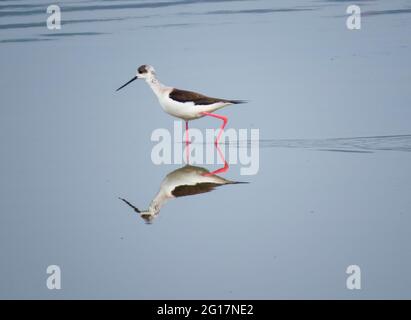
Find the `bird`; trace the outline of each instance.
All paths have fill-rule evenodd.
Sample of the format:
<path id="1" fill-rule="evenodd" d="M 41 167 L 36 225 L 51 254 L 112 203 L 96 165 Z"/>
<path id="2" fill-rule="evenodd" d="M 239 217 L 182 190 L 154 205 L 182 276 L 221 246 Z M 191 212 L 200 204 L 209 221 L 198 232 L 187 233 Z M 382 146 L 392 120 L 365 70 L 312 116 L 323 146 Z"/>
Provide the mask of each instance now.
<path id="1" fill-rule="evenodd" d="M 158 79 L 154 67 L 147 64 L 139 66 L 135 76 L 116 90 L 116 92 L 138 79 L 144 79 L 156 96 L 161 106 L 165 112 L 173 116 L 181 119 L 185 122 L 186 144 L 189 144 L 188 133 L 188 122 L 192 120 L 201 118 L 205 116 L 210 116 L 219 119 L 223 121 L 214 144 L 218 144 L 225 127 L 228 121 L 227 117 L 222 115 L 216 114 L 213 112 L 229 105 L 246 103 L 246 100 L 234 100 L 210 97 L 196 92 L 185 90 L 181 90 L 176 88 L 163 85 Z"/>
<path id="2" fill-rule="evenodd" d="M 141 216 L 142 219 L 147 223 L 152 223 L 159 213 L 161 208 L 168 200 L 180 197 L 193 195 L 210 192 L 219 186 L 233 184 L 243 184 L 249 182 L 243 182 L 228 180 L 210 172 L 206 169 L 201 167 L 189 165 L 186 165 L 169 173 L 168 173 L 161 183 L 158 193 L 155 196 L 146 210 L 141 210 L 125 199 L 120 197 L 118 198 L 125 203 Z"/>

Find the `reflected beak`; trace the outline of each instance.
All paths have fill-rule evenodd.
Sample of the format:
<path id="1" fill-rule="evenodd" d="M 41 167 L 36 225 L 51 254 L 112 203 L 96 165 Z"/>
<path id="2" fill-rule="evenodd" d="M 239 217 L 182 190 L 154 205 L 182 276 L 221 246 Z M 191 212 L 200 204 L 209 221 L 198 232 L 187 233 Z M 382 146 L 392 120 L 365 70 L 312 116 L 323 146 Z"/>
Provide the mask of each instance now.
<path id="1" fill-rule="evenodd" d="M 116 92 L 123 88 L 129 84 L 139 78 L 136 76 L 134 77 L 129 81 L 117 89 Z"/>
<path id="2" fill-rule="evenodd" d="M 125 199 L 119 197 L 118 199 L 122 200 L 124 202 L 129 206 L 130 206 L 135 212 L 140 213 L 144 212 L 140 210 L 128 201 Z"/>

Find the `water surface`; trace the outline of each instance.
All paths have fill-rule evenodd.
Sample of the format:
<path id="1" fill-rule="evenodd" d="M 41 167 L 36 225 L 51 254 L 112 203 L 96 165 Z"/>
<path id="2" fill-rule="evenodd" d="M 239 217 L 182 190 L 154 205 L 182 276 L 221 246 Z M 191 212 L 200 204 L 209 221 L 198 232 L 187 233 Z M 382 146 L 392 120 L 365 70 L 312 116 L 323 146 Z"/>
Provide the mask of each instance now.
<path id="1" fill-rule="evenodd" d="M 409 1 L 357 1 L 364 13 L 361 31 L 348 31 L 345 26 L 346 1 L 210 1 L 60 1 L 63 23 L 60 32 L 46 29 L 47 1 L 21 1 L 0 2 L 0 143 L 2 147 L 0 191 L 1 231 L 0 298 L 221 298 L 232 299 L 265 298 L 410 298 L 411 278 L 410 232 L 411 218 L 410 182 L 411 178 L 410 9 Z M 173 119 L 164 114 L 146 84 L 137 82 L 116 94 L 114 90 L 134 75 L 135 69 L 143 63 L 153 64 L 163 83 L 220 97 L 250 100 L 248 104 L 232 106 L 219 112 L 229 117 L 228 128 L 260 129 L 260 170 L 256 176 L 240 176 L 241 164 L 231 165 L 222 178 L 250 183 L 217 187 L 212 191 L 169 200 L 153 223 L 148 225 L 117 197 L 125 198 L 138 208 L 147 207 L 167 174 L 180 168 L 181 164 L 156 166 L 151 162 L 151 134 L 155 128 L 173 129 Z M 362 290 L 352 292 L 345 287 L 347 265 L 360 265 L 363 277 Z M 47 265 L 58 264 L 62 270 L 62 291 L 50 291 L 45 287 Z M 219 126 L 218 120 L 204 118 L 190 124 L 202 130 Z M 231 142 L 229 148 L 246 148 L 250 141 Z M 219 164 L 199 166 L 213 172 Z"/>

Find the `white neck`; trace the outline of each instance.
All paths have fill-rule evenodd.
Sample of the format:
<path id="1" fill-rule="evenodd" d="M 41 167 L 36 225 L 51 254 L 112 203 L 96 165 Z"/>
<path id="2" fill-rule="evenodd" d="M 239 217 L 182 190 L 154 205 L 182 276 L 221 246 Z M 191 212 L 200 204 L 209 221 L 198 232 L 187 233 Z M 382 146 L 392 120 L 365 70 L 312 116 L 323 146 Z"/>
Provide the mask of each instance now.
<path id="1" fill-rule="evenodd" d="M 155 75 L 151 75 L 151 76 L 146 78 L 145 80 L 150 87 L 158 98 L 160 98 L 166 87 L 162 84 L 160 82 L 156 77 Z"/>
<path id="2" fill-rule="evenodd" d="M 162 190 L 160 190 L 151 202 L 148 209 L 144 212 L 150 213 L 152 215 L 157 215 L 164 204 L 169 198 L 166 193 Z"/>

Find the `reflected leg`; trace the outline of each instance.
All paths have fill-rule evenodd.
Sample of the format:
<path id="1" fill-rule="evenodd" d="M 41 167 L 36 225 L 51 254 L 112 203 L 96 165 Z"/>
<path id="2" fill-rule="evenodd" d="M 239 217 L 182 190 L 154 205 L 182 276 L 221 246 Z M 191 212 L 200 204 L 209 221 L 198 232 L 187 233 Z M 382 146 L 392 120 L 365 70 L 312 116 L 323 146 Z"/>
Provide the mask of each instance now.
<path id="1" fill-rule="evenodd" d="M 214 170 L 214 171 L 203 174 L 205 176 L 210 176 L 226 172 L 229 168 L 229 166 L 218 144 L 218 142 L 215 146 L 220 157 L 224 162 L 224 167 L 220 168 L 221 169 Z"/>

